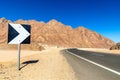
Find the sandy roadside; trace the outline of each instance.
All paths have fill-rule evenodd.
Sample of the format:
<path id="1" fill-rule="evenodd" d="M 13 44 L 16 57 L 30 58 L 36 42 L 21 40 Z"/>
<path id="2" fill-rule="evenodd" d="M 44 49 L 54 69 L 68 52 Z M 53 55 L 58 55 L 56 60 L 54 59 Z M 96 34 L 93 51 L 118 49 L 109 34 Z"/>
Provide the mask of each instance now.
<path id="1" fill-rule="evenodd" d="M 21 52 L 21 57 L 22 55 L 21 61 L 21 67 L 22 67 L 21 71 L 18 71 L 17 68 L 17 60 L 16 55 L 17 57 L 17 51 L 9 51 L 10 54 L 8 55 L 7 53 L 3 55 L 0 56 L 0 80 L 77 80 L 75 74 L 73 70 L 67 62 L 67 61 L 61 53 L 59 51 L 62 49 L 53 48 L 53 49 L 41 52 L 39 51 L 25 51 Z M 22 64 L 24 62 L 25 62 L 28 61 L 29 63 Z M 0 50 L 0 54 L 2 54 L 1 52 Z M 6 53 L 3 51 L 2 51 L 2 52 Z M 8 64 L 10 65 L 5 65 Z M 6 59 L 6 63 L 5 61 Z M 11 59 L 8 59 L 9 58 Z"/>

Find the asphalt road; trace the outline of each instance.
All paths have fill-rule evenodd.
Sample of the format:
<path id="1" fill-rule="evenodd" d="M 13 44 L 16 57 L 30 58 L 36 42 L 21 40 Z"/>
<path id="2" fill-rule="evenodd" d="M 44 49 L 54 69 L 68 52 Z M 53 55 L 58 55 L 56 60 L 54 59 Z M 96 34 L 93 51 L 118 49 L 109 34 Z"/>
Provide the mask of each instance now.
<path id="1" fill-rule="evenodd" d="M 104 53 L 101 53 L 97 52 L 99 53 L 89 51 L 85 51 L 76 49 L 67 49 L 65 50 L 60 51 L 62 52 L 62 53 L 66 58 L 69 63 L 72 67 L 75 72 L 76 76 L 77 76 L 78 80 L 120 80 L 120 55 L 116 55 Z"/>

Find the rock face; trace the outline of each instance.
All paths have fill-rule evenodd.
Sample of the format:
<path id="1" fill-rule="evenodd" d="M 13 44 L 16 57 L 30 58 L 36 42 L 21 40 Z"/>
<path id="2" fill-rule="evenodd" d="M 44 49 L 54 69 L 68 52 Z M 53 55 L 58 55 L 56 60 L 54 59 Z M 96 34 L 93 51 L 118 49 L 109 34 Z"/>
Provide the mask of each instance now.
<path id="1" fill-rule="evenodd" d="M 29 21 L 22 20 L 18 20 L 13 23 L 26 24 L 30 24 L 32 28 L 31 33 L 31 42 L 33 43 L 37 43 L 51 45 L 66 47 L 79 47 L 100 48 L 108 48 L 112 46 L 113 44 L 114 46 L 114 42 L 106 38 L 95 32 L 81 26 L 77 28 L 73 29 L 71 26 L 67 26 L 53 19 L 53 20 L 50 21 L 46 23 L 42 22 L 40 22 L 33 20 L 27 20 Z M 7 30 L 8 26 L 7 26 L 10 21 L 11 23 L 11 21 L 4 19 L 6 18 L 1 18 L 0 21 L 0 43 L 2 44 L 7 43 L 7 33 L 8 35 Z"/>
<path id="2" fill-rule="evenodd" d="M 110 49 L 111 50 L 120 50 L 120 42 L 118 43 L 115 44 L 117 45 L 113 45 Z"/>

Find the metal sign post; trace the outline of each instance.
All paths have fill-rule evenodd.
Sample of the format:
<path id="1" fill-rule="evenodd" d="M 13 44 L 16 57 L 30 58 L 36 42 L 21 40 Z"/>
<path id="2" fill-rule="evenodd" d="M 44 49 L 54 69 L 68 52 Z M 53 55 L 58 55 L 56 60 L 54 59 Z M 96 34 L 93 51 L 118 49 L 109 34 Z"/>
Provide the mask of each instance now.
<path id="1" fill-rule="evenodd" d="M 21 44 L 18 44 L 18 70 L 20 70 L 20 56 Z"/>

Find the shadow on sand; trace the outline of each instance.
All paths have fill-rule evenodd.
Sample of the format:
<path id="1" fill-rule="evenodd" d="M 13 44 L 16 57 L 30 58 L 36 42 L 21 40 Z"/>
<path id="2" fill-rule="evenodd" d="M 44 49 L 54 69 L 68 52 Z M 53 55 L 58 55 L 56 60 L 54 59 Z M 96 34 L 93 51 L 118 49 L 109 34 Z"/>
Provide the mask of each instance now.
<path id="1" fill-rule="evenodd" d="M 26 61 L 21 64 L 25 64 L 20 68 L 20 70 L 30 64 L 33 64 L 38 62 L 40 60 L 28 60 L 30 61 Z"/>

